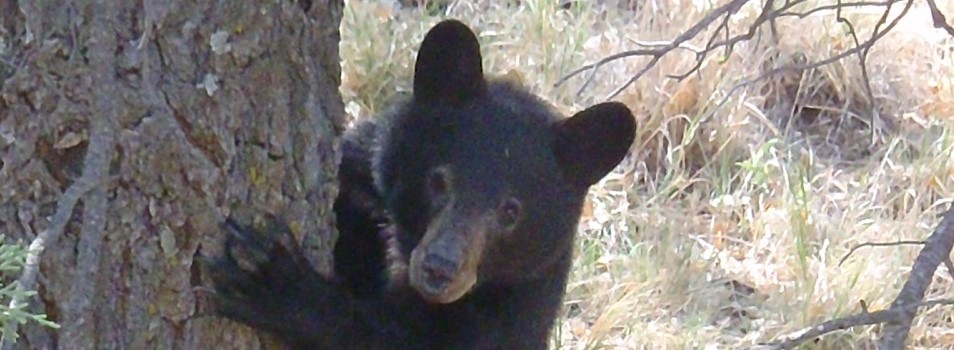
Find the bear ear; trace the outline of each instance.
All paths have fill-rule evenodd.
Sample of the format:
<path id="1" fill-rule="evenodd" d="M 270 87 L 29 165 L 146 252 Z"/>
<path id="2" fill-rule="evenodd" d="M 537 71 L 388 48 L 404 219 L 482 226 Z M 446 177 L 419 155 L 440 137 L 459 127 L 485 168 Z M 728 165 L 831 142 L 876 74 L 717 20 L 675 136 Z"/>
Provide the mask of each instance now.
<path id="1" fill-rule="evenodd" d="M 423 40 L 416 60 L 413 87 L 415 100 L 422 103 L 459 105 L 483 94 L 486 88 L 482 67 L 482 60 L 478 39 L 470 28 L 457 20 L 445 20 L 432 27 Z"/>
<path id="2" fill-rule="evenodd" d="M 634 140 L 636 124 L 635 119 L 628 107 L 618 102 L 608 102 L 595 105 L 582 111 L 567 119 L 559 122 L 555 125 L 556 135 L 553 146 L 555 156 L 565 177 L 575 186 L 587 187 L 597 182 L 623 160 Z"/>

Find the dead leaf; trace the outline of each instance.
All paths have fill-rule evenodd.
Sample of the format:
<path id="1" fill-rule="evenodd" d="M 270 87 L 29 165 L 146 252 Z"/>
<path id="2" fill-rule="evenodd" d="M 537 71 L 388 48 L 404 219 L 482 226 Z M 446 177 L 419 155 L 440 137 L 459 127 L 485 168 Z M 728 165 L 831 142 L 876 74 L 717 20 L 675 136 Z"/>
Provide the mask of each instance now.
<path id="1" fill-rule="evenodd" d="M 87 139 L 83 136 L 73 132 L 69 132 L 58 140 L 54 146 L 54 149 L 65 149 L 74 147 Z"/>

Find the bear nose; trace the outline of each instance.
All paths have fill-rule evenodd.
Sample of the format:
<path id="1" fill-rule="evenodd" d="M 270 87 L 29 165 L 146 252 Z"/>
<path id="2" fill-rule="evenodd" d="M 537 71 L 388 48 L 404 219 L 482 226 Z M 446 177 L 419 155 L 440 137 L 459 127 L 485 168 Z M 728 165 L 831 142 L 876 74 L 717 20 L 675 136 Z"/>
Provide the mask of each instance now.
<path id="1" fill-rule="evenodd" d="M 427 287 L 435 292 L 443 291 L 454 279 L 457 269 L 457 264 L 450 260 L 436 254 L 431 253 L 425 256 L 422 262 L 423 271 L 425 275 Z"/>

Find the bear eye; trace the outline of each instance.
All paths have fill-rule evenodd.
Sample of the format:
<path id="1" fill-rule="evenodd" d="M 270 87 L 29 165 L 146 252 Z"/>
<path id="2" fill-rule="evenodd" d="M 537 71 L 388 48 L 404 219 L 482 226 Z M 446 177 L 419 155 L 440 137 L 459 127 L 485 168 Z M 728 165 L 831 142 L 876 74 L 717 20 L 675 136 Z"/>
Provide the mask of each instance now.
<path id="1" fill-rule="evenodd" d="M 519 201 L 515 197 L 510 197 L 502 203 L 500 209 L 501 223 L 509 229 L 513 229 L 520 217 L 522 207 Z"/>
<path id="2" fill-rule="evenodd" d="M 441 197 L 447 192 L 449 187 L 447 179 L 447 175 L 445 169 L 441 168 L 437 168 L 430 171 L 427 176 L 426 181 L 426 185 L 429 192 L 431 196 L 437 197 Z"/>

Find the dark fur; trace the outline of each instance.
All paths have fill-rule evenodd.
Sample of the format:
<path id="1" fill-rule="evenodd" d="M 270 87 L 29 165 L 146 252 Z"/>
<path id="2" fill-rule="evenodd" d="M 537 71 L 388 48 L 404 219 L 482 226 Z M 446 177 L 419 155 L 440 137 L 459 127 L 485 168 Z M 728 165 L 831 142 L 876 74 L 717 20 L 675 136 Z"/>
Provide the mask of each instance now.
<path id="1" fill-rule="evenodd" d="M 340 180 L 341 192 L 335 204 L 340 236 L 335 251 L 337 280 L 326 280 L 309 267 L 287 229 L 275 220 L 257 229 L 241 226 L 230 220 L 224 224 L 227 234 L 224 256 L 209 261 L 221 315 L 274 334 L 300 349 L 544 349 L 561 304 L 571 261 L 574 235 L 587 189 L 621 161 L 634 139 L 635 123 L 628 109 L 619 103 L 600 103 L 566 120 L 531 93 L 506 82 L 489 82 L 484 79 L 476 37 L 464 24 L 451 20 L 436 25 L 424 40 L 415 69 L 414 95 L 377 120 L 360 125 L 345 136 Z M 419 271 L 433 271 L 432 255 L 444 257 L 449 275 L 468 269 L 462 261 L 476 255 L 476 281 L 464 295 L 439 302 L 421 296 L 427 291 L 442 293 L 440 280 Z M 395 283 L 388 272 L 386 234 L 396 232 L 400 253 L 418 272 L 418 284 Z M 430 178 L 437 167 L 445 167 L 453 175 L 446 192 L 434 194 Z"/>

